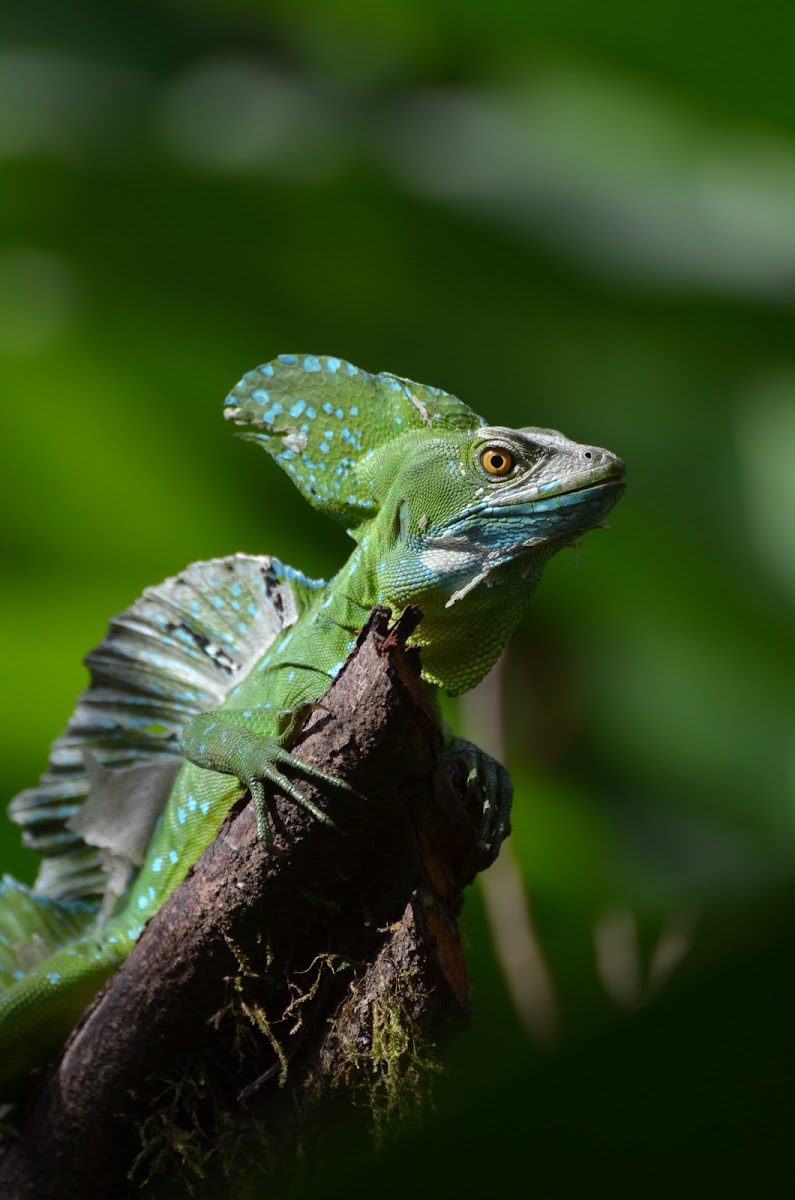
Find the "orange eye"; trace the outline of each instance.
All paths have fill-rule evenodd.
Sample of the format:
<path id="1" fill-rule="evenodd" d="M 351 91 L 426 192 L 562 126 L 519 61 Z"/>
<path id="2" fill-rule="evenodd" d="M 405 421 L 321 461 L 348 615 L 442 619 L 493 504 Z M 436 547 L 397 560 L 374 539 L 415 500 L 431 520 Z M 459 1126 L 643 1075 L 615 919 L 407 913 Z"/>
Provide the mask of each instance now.
<path id="1" fill-rule="evenodd" d="M 510 452 L 501 448 L 491 447 L 484 450 L 481 454 L 481 463 L 486 472 L 492 476 L 503 477 L 511 471 L 514 465 L 514 459 Z"/>

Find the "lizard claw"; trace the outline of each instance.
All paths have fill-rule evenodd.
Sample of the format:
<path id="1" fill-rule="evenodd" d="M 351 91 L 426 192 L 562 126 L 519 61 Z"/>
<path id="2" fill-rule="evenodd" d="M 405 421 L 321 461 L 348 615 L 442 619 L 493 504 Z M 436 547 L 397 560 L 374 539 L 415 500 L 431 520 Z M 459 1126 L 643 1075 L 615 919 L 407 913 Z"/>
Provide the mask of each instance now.
<path id="1" fill-rule="evenodd" d="M 273 842 L 269 819 L 270 803 L 268 784 L 292 800 L 322 823 L 342 833 L 332 818 L 305 795 L 303 791 L 284 774 L 282 767 L 292 768 L 309 777 L 339 790 L 355 794 L 353 789 L 344 781 L 306 763 L 277 745 L 254 773 L 239 778 L 250 792 L 255 811 L 259 839 L 267 850 L 272 849 Z"/>
<path id="2" fill-rule="evenodd" d="M 481 808 L 481 820 L 478 832 L 478 847 L 474 868 L 476 872 L 484 870 L 497 858 L 502 842 L 511 833 L 510 814 L 513 790 L 509 774 L 503 765 L 472 743 L 460 738 L 454 738 L 445 753 L 451 757 L 462 758 L 469 769 L 466 782 L 468 794 L 474 798 Z"/>

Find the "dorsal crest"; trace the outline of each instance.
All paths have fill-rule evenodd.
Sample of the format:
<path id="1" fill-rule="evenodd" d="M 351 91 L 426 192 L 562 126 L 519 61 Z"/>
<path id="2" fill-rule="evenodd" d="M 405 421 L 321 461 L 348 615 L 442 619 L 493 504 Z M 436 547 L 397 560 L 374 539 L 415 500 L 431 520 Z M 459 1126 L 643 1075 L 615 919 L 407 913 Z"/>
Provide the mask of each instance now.
<path id="1" fill-rule="evenodd" d="M 227 398 L 225 416 L 248 430 L 240 437 L 259 443 L 276 459 L 310 503 L 329 513 L 350 529 L 375 513 L 378 507 L 369 482 L 357 468 L 381 446 L 412 430 L 470 430 L 484 424 L 481 418 L 453 395 L 388 373 L 373 375 L 335 357 L 285 354 L 247 373 Z"/>

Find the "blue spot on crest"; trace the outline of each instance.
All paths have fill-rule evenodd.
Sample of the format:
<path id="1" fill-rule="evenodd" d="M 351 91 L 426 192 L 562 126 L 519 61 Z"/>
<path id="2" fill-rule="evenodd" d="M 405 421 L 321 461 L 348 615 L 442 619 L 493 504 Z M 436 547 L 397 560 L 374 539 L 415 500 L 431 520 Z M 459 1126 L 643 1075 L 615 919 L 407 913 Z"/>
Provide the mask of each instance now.
<path id="1" fill-rule="evenodd" d="M 279 361 L 287 365 L 294 365 L 297 360 L 297 356 L 294 354 L 282 354 L 278 356 Z"/>
<path id="2" fill-rule="evenodd" d="M 304 369 L 309 372 L 319 371 L 321 368 L 320 363 L 317 357 L 312 355 L 308 355 L 304 357 L 303 362 Z"/>
<path id="3" fill-rule="evenodd" d="M 355 376 L 358 372 L 358 368 L 352 364 L 346 362 L 345 366 L 347 373 L 351 376 Z"/>
<path id="4" fill-rule="evenodd" d="M 328 357 L 326 360 L 326 366 L 328 370 L 332 372 L 336 372 L 339 368 L 341 364 L 339 359 L 332 357 Z"/>
<path id="5" fill-rule="evenodd" d="M 267 376 L 273 376 L 273 367 L 271 363 L 267 363 L 259 367 L 260 374 Z"/>
<path id="6" fill-rule="evenodd" d="M 270 398 L 268 392 L 261 388 L 255 388 L 251 394 L 253 399 L 262 404 L 267 404 Z"/>

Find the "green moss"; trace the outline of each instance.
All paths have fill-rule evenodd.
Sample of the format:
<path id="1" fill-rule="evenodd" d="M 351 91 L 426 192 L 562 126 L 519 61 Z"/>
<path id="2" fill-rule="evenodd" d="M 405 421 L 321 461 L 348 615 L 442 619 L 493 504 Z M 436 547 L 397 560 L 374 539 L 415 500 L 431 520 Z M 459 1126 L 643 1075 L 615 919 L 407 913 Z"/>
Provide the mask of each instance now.
<path id="1" fill-rule="evenodd" d="M 371 1031 L 369 1047 L 363 1050 L 345 1038 L 350 1060 L 334 1082 L 365 1091 L 373 1119 L 376 1144 L 397 1130 L 408 1117 L 430 1101 L 433 1078 L 442 1071 L 435 1045 L 427 1036 L 413 1014 L 423 1006 L 424 996 L 414 971 L 396 976 L 389 990 L 370 1003 Z"/>
<path id="2" fill-rule="evenodd" d="M 151 1111 L 138 1125 L 141 1148 L 132 1165 L 128 1178 L 144 1190 L 155 1180 L 170 1180 L 180 1190 L 172 1193 L 193 1196 L 205 1178 L 206 1165 L 215 1148 L 213 1140 L 205 1131 L 207 1114 L 203 1112 L 212 1098 L 206 1075 L 200 1063 L 174 1077 L 162 1079 L 162 1089 L 151 1104 Z"/>

